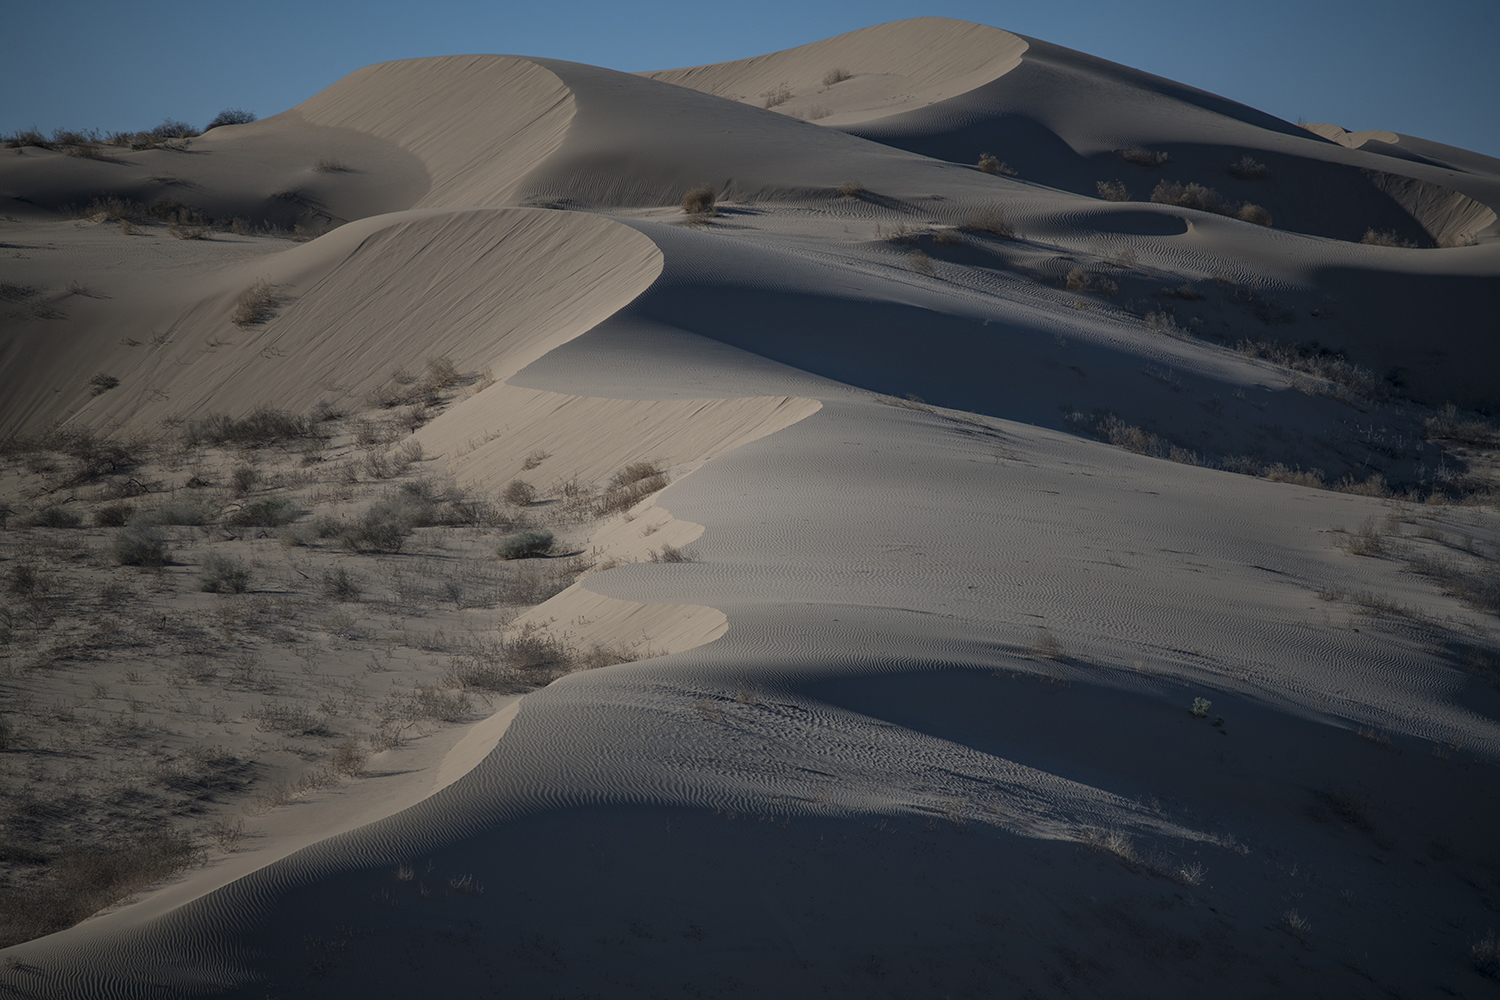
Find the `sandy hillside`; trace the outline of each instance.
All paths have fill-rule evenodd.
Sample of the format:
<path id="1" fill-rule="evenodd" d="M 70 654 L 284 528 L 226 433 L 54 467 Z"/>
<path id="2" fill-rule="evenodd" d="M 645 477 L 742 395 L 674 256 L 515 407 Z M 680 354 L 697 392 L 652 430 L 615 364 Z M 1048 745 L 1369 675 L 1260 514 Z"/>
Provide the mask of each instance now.
<path id="1" fill-rule="evenodd" d="M 6 587 L 0 732 L 4 989 L 17 996 L 333 996 L 502 991 L 528 996 L 1486 996 L 1500 973 L 1500 782 L 1500 338 L 1500 162 L 1408 135 L 1291 124 L 1211 94 L 990 26 L 925 18 L 880 25 L 749 60 L 634 75 L 546 58 L 454 56 L 373 65 L 272 119 L 215 129 L 180 148 L 23 148 L 0 159 L 0 414 Z"/>

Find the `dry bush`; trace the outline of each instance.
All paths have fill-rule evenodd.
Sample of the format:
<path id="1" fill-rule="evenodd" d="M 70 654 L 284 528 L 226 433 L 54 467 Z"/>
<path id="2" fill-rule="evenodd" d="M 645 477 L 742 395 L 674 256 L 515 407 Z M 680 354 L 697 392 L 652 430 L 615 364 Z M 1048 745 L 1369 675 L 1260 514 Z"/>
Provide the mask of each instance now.
<path id="1" fill-rule="evenodd" d="M 1221 212 L 1225 206 L 1224 201 L 1217 191 L 1194 183 L 1184 185 L 1179 182 L 1162 180 L 1156 187 L 1149 198 L 1151 202 L 1195 209 L 1208 212 Z"/>
<path id="2" fill-rule="evenodd" d="M 1407 248 L 1417 248 L 1417 243 L 1412 241 L 1404 240 L 1393 230 L 1378 231 L 1369 227 L 1361 239 L 1362 244 L 1388 247 Z"/>
<path id="3" fill-rule="evenodd" d="M 335 773 L 352 778 L 359 777 L 364 771 L 368 762 L 369 754 L 355 737 L 348 737 L 339 743 L 335 750 L 331 765 Z"/>
<path id="4" fill-rule="evenodd" d="M 256 121 L 257 117 L 254 112 L 236 108 L 226 108 L 217 114 L 204 128 L 204 132 L 225 125 L 247 124 Z"/>
<path id="5" fill-rule="evenodd" d="M 695 560 L 695 554 L 691 549 L 675 547 L 669 544 L 664 544 L 660 550 L 652 550 L 650 554 L 650 561 L 656 563 L 680 563 L 691 562 Z"/>
<path id="6" fill-rule="evenodd" d="M 208 239 L 211 231 L 210 227 L 202 225 L 186 225 L 175 222 L 169 224 L 168 231 L 174 238 L 186 240 L 203 240 Z M 244 325 L 237 317 L 234 322 Z M 236 317 L 240 316 L 237 310 Z"/>
<path id="7" fill-rule="evenodd" d="M 980 156 L 975 168 L 981 172 L 998 176 L 1017 176 L 1019 172 L 988 152 L 983 152 Z"/>
<path id="8" fill-rule="evenodd" d="M 1038 627 L 1031 649 L 1033 655 L 1046 659 L 1060 660 L 1065 658 L 1065 651 L 1060 642 L 1044 627 Z"/>
<path id="9" fill-rule="evenodd" d="M 591 511 L 594 517 L 602 517 L 628 509 L 646 497 L 666 487 L 669 481 L 667 476 L 656 462 L 635 462 L 629 464 L 617 472 L 601 496 L 594 500 Z"/>
<path id="10" fill-rule="evenodd" d="M 839 195 L 846 198 L 857 198 L 863 196 L 867 190 L 861 181 L 854 179 L 849 179 L 840 183 L 836 189 Z"/>
<path id="11" fill-rule="evenodd" d="M 1268 175 L 1268 167 L 1247 154 L 1239 160 L 1229 166 L 1228 171 L 1230 175 L 1240 179 L 1265 179 Z"/>
<path id="12" fill-rule="evenodd" d="M 117 377 L 101 372 L 95 374 L 88 379 L 86 384 L 90 387 L 91 395 L 98 396 L 116 387 L 121 383 Z"/>
<path id="13" fill-rule="evenodd" d="M 824 76 L 822 82 L 824 87 L 830 87 L 851 78 L 852 74 L 848 70 L 841 67 L 836 67 L 827 71 Z"/>
<path id="14" fill-rule="evenodd" d="M 205 557 L 201 566 L 198 581 L 199 590 L 210 593 L 244 593 L 249 587 L 250 573 L 241 560 L 215 553 Z"/>
<path id="15" fill-rule="evenodd" d="M 323 572 L 321 579 L 321 591 L 325 597 L 342 602 L 353 602 L 359 600 L 362 590 L 356 578 L 342 565 Z"/>
<path id="16" fill-rule="evenodd" d="M 1118 293 L 1119 287 L 1117 283 L 1110 279 L 1086 273 L 1081 267 L 1075 267 L 1069 271 L 1064 280 L 1064 284 L 1067 289 L 1077 291 L 1091 291 L 1108 296 L 1113 296 Z"/>
<path id="17" fill-rule="evenodd" d="M 1148 168 L 1159 168 L 1170 162 L 1170 156 L 1164 151 L 1153 151 L 1138 147 L 1132 147 L 1116 151 L 1118 157 L 1126 162 Z"/>
<path id="18" fill-rule="evenodd" d="M 341 161 L 334 158 L 324 157 L 318 160 L 313 169 L 317 172 L 328 173 L 347 172 L 350 168 Z"/>
<path id="19" fill-rule="evenodd" d="M 936 277 L 936 271 L 931 258 L 920 249 L 907 255 L 907 262 L 913 272 L 926 277 Z"/>
<path id="20" fill-rule="evenodd" d="M 714 214 L 717 198 L 717 191 L 712 185 L 702 185 L 689 191 L 683 196 L 680 206 L 683 212 L 695 216 L 705 216 Z"/>
<path id="21" fill-rule="evenodd" d="M 288 412 L 262 406 L 255 409 L 246 417 L 236 420 L 224 414 L 210 413 L 201 418 L 188 421 L 183 430 L 183 441 L 190 446 L 206 444 L 215 445 L 231 445 L 250 448 L 261 447 L 315 436 L 312 420 Z"/>
<path id="22" fill-rule="evenodd" d="M 980 233 L 1008 239 L 1015 239 L 1019 238 L 1014 226 L 1008 221 L 1002 208 L 997 204 L 991 203 L 966 218 L 958 227 L 961 231 L 969 233 Z"/>
<path id="23" fill-rule="evenodd" d="M 535 489 L 532 485 L 521 479 L 514 479 L 502 491 L 501 495 L 503 500 L 510 505 L 518 507 L 526 507 L 535 502 L 537 494 Z"/>
<path id="24" fill-rule="evenodd" d="M 1269 212 L 1262 207 L 1252 203 L 1246 202 L 1240 206 L 1235 215 L 1239 220 L 1267 227 L 1272 226 L 1272 218 Z"/>
<path id="25" fill-rule="evenodd" d="M 546 555 L 551 552 L 555 539 L 553 533 L 548 531 L 523 531 L 501 537 L 496 549 L 496 557 L 502 560 L 513 560 Z"/>
<path id="26" fill-rule="evenodd" d="M 1482 975 L 1494 978 L 1500 978 L 1500 939 L 1492 928 L 1485 936 L 1471 943 L 1469 951 L 1470 961 L 1474 969 Z"/>
<path id="27" fill-rule="evenodd" d="M 154 527 L 143 525 L 128 525 L 118 531 L 108 545 L 109 554 L 116 564 L 149 567 L 163 566 L 167 560 L 167 548 L 165 537 Z"/>
<path id="28" fill-rule="evenodd" d="M 241 327 L 261 323 L 268 319 L 277 300 L 275 293 L 266 279 L 257 279 L 253 285 L 239 295 L 232 317 L 232 322 Z"/>
<path id="29" fill-rule="evenodd" d="M 1101 199 L 1113 202 L 1125 202 L 1130 200 L 1130 193 L 1120 179 L 1112 182 L 1102 181 L 1097 182 L 1098 195 Z"/>
<path id="30" fill-rule="evenodd" d="M 526 456 L 523 462 L 523 470 L 528 471 L 538 468 L 546 458 L 550 457 L 549 453 L 541 449 L 535 449 Z"/>
<path id="31" fill-rule="evenodd" d="M 1328 381 L 1366 398 L 1378 399 L 1385 395 L 1385 385 L 1373 371 L 1351 361 L 1343 353 L 1316 345 L 1245 339 L 1235 345 L 1236 350 L 1249 356 L 1266 360 L 1285 368 L 1306 373 Z"/>
<path id="32" fill-rule="evenodd" d="M 794 96 L 787 82 L 784 81 L 776 86 L 760 95 L 764 101 L 763 107 L 769 109 L 777 107 L 787 102 Z"/>

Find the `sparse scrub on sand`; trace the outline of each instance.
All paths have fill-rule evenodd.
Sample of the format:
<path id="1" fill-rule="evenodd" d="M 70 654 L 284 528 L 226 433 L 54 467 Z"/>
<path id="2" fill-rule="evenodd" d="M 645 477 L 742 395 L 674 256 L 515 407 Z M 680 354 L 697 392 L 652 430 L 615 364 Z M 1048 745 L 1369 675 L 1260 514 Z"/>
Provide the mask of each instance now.
<path id="1" fill-rule="evenodd" d="M 712 185 L 702 185 L 688 191 L 683 197 L 680 206 L 684 213 L 694 216 L 711 216 L 716 212 L 717 191 Z"/>
<path id="2" fill-rule="evenodd" d="M 650 562 L 663 563 L 683 563 L 695 561 L 695 554 L 691 549 L 675 547 L 669 544 L 665 544 L 658 550 L 652 550 L 649 556 Z"/>
<path id="3" fill-rule="evenodd" d="M 1469 959 L 1474 969 L 1482 975 L 1494 978 L 1500 978 L 1500 939 L 1491 928 L 1484 936 L 1472 942 L 1469 949 Z"/>
<path id="4" fill-rule="evenodd" d="M 1098 195 L 1101 199 L 1113 202 L 1124 202 L 1129 201 L 1131 196 L 1129 191 L 1121 180 L 1116 179 L 1115 181 L 1097 181 L 1097 189 Z"/>
<path id="5" fill-rule="evenodd" d="M 351 602 L 358 601 L 363 590 L 354 575 L 341 565 L 324 572 L 321 577 L 321 591 L 324 596 L 340 602 Z"/>
<path id="6" fill-rule="evenodd" d="M 1031 651 L 1033 655 L 1043 659 L 1056 660 L 1065 659 L 1065 651 L 1062 645 L 1049 630 L 1044 627 L 1038 627 L 1032 643 Z"/>
<path id="7" fill-rule="evenodd" d="M 1215 189 L 1194 183 L 1183 184 L 1179 182 L 1163 180 L 1157 184 L 1150 197 L 1152 203 L 1165 204 L 1223 215 L 1262 226 L 1271 225 L 1271 215 L 1261 206 L 1249 203 L 1241 204 L 1225 200 Z"/>
<path id="8" fill-rule="evenodd" d="M 1247 202 L 1239 206 L 1234 216 L 1240 220 L 1254 224 L 1268 227 L 1272 225 L 1272 218 L 1269 212 L 1262 207 L 1252 203 Z"/>
<path id="9" fill-rule="evenodd" d="M 830 87 L 851 78 L 852 74 L 846 69 L 841 67 L 834 67 L 827 71 L 822 80 L 823 87 Z"/>
<path id="10" fill-rule="evenodd" d="M 1363 244 L 1376 246 L 1402 248 L 1415 248 L 1419 245 L 1413 241 L 1403 239 L 1393 230 L 1384 230 L 1378 231 L 1373 228 L 1368 228 L 1359 242 Z"/>
<path id="11" fill-rule="evenodd" d="M 261 499 L 246 504 L 225 519 L 225 524 L 231 527 L 280 527 L 292 522 L 300 515 L 295 503 L 287 497 L 276 496 Z"/>
<path id="12" fill-rule="evenodd" d="M 202 561 L 198 581 L 199 590 L 210 593 L 243 593 L 248 589 L 250 580 L 249 570 L 240 559 L 219 554 L 210 554 Z"/>
<path id="13" fill-rule="evenodd" d="M 1239 179 L 1258 180 L 1265 179 L 1268 175 L 1268 169 L 1266 165 L 1256 160 L 1250 154 L 1246 154 L 1237 161 L 1229 166 L 1228 171 L 1230 175 Z"/>
<path id="14" fill-rule="evenodd" d="M 311 420 L 288 412 L 267 407 L 258 407 L 245 417 L 237 419 L 218 413 L 210 413 L 187 422 L 183 430 L 184 441 L 190 445 L 230 445 L 249 448 L 262 447 L 315 436 L 314 426 Z"/>
<path id="15" fill-rule="evenodd" d="M 1149 150 L 1139 147 L 1132 147 L 1115 151 L 1116 155 L 1123 161 L 1147 168 L 1158 168 L 1164 166 L 1170 162 L 1170 157 L 1166 152 Z"/>
<path id="16" fill-rule="evenodd" d="M 981 172 L 997 176 L 1006 176 L 1013 177 L 1018 175 L 1018 171 L 988 152 L 983 152 L 980 156 L 975 168 Z"/>
<path id="17" fill-rule="evenodd" d="M 316 172 L 325 173 L 332 173 L 347 172 L 350 168 L 341 161 L 335 158 L 327 157 L 323 157 L 318 160 L 313 168 Z"/>
<path id="18" fill-rule="evenodd" d="M 268 282 L 264 279 L 257 279 L 253 285 L 239 295 L 231 320 L 240 327 L 262 323 L 268 319 L 276 302 L 276 295 Z"/>
<path id="19" fill-rule="evenodd" d="M 1115 296 L 1119 290 L 1118 284 L 1111 279 L 1087 273 L 1080 267 L 1074 267 L 1065 276 L 1064 285 L 1068 290 L 1079 291 L 1093 291 L 1106 296 Z"/>
<path id="20" fill-rule="evenodd" d="M 535 488 L 529 483 L 521 479 L 511 480 L 502 491 L 501 496 L 506 503 L 516 507 L 528 507 L 536 501 L 537 495 Z"/>
<path id="21" fill-rule="evenodd" d="M 1009 221 L 1001 207 L 997 204 L 992 203 L 971 214 L 962 221 L 958 227 L 962 232 L 990 235 L 1008 239 L 1016 239 L 1020 238 L 1013 224 Z"/>
<path id="22" fill-rule="evenodd" d="M 512 560 L 535 557 L 550 554 L 556 539 L 552 532 L 531 530 L 514 533 L 501 538 L 496 548 L 496 557 L 502 560 Z"/>
<path id="23" fill-rule="evenodd" d="M 777 107 L 790 101 L 794 95 L 788 83 L 784 81 L 776 86 L 764 92 L 760 96 L 763 100 L 763 107 L 769 109 Z"/>
<path id="24" fill-rule="evenodd" d="M 858 198 L 862 196 L 866 193 L 866 189 L 863 183 L 856 179 L 849 179 L 840 183 L 837 187 L 837 191 L 840 196 L 846 198 Z"/>

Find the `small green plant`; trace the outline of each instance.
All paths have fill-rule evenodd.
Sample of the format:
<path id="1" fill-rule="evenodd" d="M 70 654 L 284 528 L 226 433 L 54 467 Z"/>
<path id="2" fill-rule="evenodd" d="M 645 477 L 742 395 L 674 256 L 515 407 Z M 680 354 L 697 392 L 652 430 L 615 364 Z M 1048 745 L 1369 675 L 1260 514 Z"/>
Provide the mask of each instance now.
<path id="1" fill-rule="evenodd" d="M 554 535 L 548 531 L 532 531 L 528 530 L 511 534 L 502 537 L 496 549 L 496 556 L 503 560 L 512 560 L 545 555 L 551 551 L 555 540 Z"/>
<path id="2" fill-rule="evenodd" d="M 215 553 L 205 557 L 201 566 L 198 580 L 199 590 L 210 593 L 244 593 L 249 587 L 250 573 L 241 560 Z"/>
<path id="3" fill-rule="evenodd" d="M 1190 714 L 1196 718 L 1205 718 L 1211 709 L 1213 703 L 1209 700 L 1201 697 L 1195 697 L 1190 710 Z"/>

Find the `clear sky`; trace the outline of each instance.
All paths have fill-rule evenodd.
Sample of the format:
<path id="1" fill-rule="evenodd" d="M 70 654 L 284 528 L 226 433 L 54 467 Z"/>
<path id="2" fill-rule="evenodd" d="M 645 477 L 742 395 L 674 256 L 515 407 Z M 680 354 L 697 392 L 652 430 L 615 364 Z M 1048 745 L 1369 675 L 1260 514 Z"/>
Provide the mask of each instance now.
<path id="1" fill-rule="evenodd" d="M 631 71 L 717 62 L 775 51 L 890 20 L 933 14 L 980 22 L 1054 42 L 1229 97 L 1288 120 L 1329 121 L 1349 129 L 1384 128 L 1500 156 L 1500 0 L 1256 0 L 1094 0 L 1003 2 L 976 0 L 756 0 L 738 5 L 670 0 L 570 0 L 566 3 L 459 0 L 426 0 L 422 4 L 389 0 L 253 0 L 233 4 L 207 0 L 20 0 L 6 11 L 0 43 L 0 133 L 28 126 L 138 130 L 169 117 L 201 126 L 224 107 L 242 107 L 264 117 L 286 110 L 356 68 L 398 58 L 473 52 L 549 56 Z"/>

